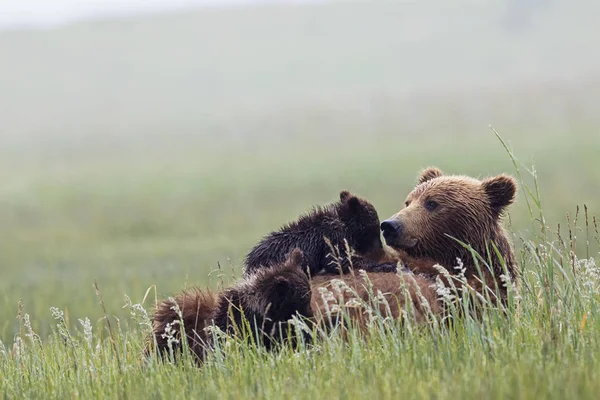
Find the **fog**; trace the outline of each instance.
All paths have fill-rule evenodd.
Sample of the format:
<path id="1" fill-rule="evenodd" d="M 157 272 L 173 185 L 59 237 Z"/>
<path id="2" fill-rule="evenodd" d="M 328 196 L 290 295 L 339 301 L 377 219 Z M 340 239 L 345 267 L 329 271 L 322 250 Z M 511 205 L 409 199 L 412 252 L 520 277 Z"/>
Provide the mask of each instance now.
<path id="1" fill-rule="evenodd" d="M 351 116 L 352 121 L 368 124 L 376 115 L 393 115 L 402 120 L 399 131 L 410 132 L 411 126 L 460 116 L 474 122 L 480 131 L 489 124 L 523 120 L 546 120 L 548 125 L 564 123 L 574 109 L 582 120 L 597 118 L 600 55 L 598 50 L 600 2 L 592 1 L 458 1 L 451 2 L 411 1 L 393 2 L 379 1 L 302 5 L 271 5 L 198 9 L 78 22 L 42 30 L 13 29 L 0 33 L 0 93 L 1 147 L 11 149 L 13 145 L 55 143 L 61 138 L 88 140 L 92 137 L 112 138 L 191 135 L 202 136 L 243 135 L 246 130 L 269 130 L 274 134 L 293 134 L 293 124 L 315 114 Z M 62 1 L 65 12 L 71 9 L 67 0 Z M 164 2 L 152 2 L 153 7 L 162 7 Z M 180 1 L 179 5 L 188 7 L 192 2 Z M 43 3 L 28 1 L 32 7 Z"/>
<path id="2" fill-rule="evenodd" d="M 42 29 L 55 27 L 81 21 L 99 19 L 128 17 L 165 12 L 179 11 L 211 7 L 235 7 L 267 4 L 302 3 L 319 2 L 320 0 L 187 0 L 138 0 L 134 1 L 104 0 L 2 0 L 0 4 L 0 29 L 20 29 L 25 28 Z"/>

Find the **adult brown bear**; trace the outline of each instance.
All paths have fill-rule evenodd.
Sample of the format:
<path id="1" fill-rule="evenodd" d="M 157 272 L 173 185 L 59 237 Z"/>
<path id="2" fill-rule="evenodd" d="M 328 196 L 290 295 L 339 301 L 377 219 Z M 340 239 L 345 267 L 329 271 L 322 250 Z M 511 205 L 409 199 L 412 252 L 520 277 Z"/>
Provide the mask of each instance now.
<path id="1" fill-rule="evenodd" d="M 433 279 L 439 275 L 439 270 L 433 266 L 437 264 L 443 266 L 451 274 L 463 273 L 470 285 L 478 290 L 484 289 L 482 279 L 491 291 L 487 292 L 505 302 L 507 291 L 505 282 L 509 280 L 516 284 L 518 279 L 518 270 L 512 244 L 502 224 L 502 218 L 506 210 L 515 200 L 517 185 L 513 177 L 503 174 L 482 180 L 460 175 L 444 175 L 438 168 L 427 168 L 420 173 L 416 186 L 406 198 L 405 207 L 390 218 L 381 223 L 384 239 L 389 246 L 406 254 L 403 258 L 413 272 Z M 458 263 L 462 265 L 461 269 L 456 268 Z M 481 258 L 475 257 L 473 252 L 477 253 Z"/>

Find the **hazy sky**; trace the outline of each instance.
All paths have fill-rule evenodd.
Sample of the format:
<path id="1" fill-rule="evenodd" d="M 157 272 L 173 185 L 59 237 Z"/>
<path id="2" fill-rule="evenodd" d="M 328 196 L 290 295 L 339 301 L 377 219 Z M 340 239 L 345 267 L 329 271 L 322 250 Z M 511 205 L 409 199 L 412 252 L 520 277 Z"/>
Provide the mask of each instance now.
<path id="1" fill-rule="evenodd" d="M 214 5 L 263 3 L 287 3 L 306 2 L 306 0 L 0 0 L 0 28 L 21 27 L 44 27 L 58 25 L 91 17 L 98 17 L 116 15 L 129 15 L 139 13 L 190 8 L 196 8 L 201 6 Z"/>

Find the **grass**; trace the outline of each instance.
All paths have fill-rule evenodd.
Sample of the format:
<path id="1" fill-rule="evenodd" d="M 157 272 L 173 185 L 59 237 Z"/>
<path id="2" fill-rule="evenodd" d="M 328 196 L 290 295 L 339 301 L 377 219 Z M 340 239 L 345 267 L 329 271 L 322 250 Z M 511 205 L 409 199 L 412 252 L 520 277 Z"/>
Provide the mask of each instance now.
<path id="1" fill-rule="evenodd" d="M 476 160 L 449 154 L 443 136 L 421 163 L 422 153 L 399 158 L 395 149 L 421 145 L 391 138 L 385 147 L 377 140 L 342 146 L 337 153 L 310 150 L 315 141 L 280 147 L 278 154 L 266 159 L 229 149 L 235 163 L 206 151 L 199 157 L 183 156 L 171 163 L 136 163 L 123 159 L 109 165 L 97 161 L 77 162 L 79 169 L 23 169 L 20 180 L 8 180 L 3 193 L 3 222 L 1 303 L 0 392 L 5 398 L 118 398 L 139 397 L 210 398 L 271 397 L 286 398 L 399 398 L 593 398 L 600 388 L 594 373 L 600 353 L 600 322 L 596 317 L 600 279 L 597 267 L 598 233 L 592 215 L 595 203 L 589 202 L 589 211 L 570 206 L 568 219 L 561 204 L 571 200 L 567 187 L 575 182 L 551 179 L 552 175 L 579 168 L 567 160 L 576 144 L 556 137 L 537 153 L 539 176 L 519 163 L 513 164 L 491 132 L 482 138 L 470 138 L 461 149 L 467 153 L 478 151 Z M 432 328 L 421 331 L 392 326 L 365 339 L 353 335 L 347 343 L 334 336 L 295 353 L 288 349 L 270 354 L 232 340 L 199 371 L 186 359 L 181 365 L 142 364 L 140 354 L 148 328 L 146 312 L 156 296 L 165 297 L 191 283 L 215 287 L 235 279 L 242 255 L 260 236 L 306 209 L 310 204 L 331 201 L 343 187 L 372 198 L 382 216 L 391 215 L 401 204 L 419 167 L 432 163 L 449 172 L 477 175 L 506 171 L 521 175 L 519 201 L 511 213 L 511 226 L 524 275 L 519 301 L 506 320 L 495 310 L 488 310 L 483 325 L 467 319 L 450 329 Z M 584 197 L 593 195 L 594 170 L 584 168 L 577 173 L 578 182 L 590 182 L 589 191 L 577 193 Z M 581 136 L 592 147 L 596 137 Z M 528 146 L 528 137 L 518 142 L 521 148 Z M 221 267 L 207 279 L 207 273 Z"/>

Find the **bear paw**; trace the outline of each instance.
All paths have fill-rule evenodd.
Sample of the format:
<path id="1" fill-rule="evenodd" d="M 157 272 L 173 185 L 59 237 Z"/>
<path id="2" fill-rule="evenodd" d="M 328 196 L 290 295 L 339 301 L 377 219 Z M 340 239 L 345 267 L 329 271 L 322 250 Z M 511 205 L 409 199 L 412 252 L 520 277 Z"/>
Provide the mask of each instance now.
<path id="1" fill-rule="evenodd" d="M 367 272 L 377 272 L 375 273 L 384 272 L 397 272 L 397 264 L 395 263 L 382 263 L 384 264 L 379 264 L 372 266 L 367 269 Z"/>

